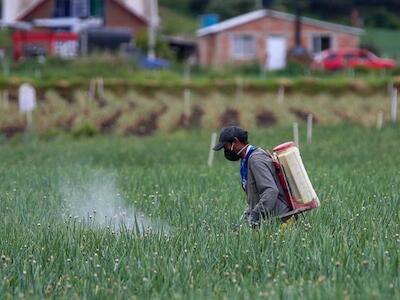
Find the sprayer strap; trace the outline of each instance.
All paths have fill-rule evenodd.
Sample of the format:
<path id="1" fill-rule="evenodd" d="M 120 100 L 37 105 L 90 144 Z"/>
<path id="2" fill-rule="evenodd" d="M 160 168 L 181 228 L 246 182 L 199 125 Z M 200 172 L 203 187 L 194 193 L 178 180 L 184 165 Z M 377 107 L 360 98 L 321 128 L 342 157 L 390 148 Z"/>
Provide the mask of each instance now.
<path id="1" fill-rule="evenodd" d="M 282 188 L 284 191 L 284 195 L 286 199 L 285 204 L 289 206 L 290 209 L 291 205 L 291 200 L 289 200 L 293 197 L 290 188 L 285 171 L 277 157 L 272 155 L 268 150 L 265 150 L 261 149 L 265 154 L 271 158 L 273 163 L 275 167 L 275 170 L 278 174 L 278 178 L 280 177 L 279 172 L 283 176 L 284 184 L 279 181 L 279 179 L 278 180 L 277 184 L 279 183 Z"/>

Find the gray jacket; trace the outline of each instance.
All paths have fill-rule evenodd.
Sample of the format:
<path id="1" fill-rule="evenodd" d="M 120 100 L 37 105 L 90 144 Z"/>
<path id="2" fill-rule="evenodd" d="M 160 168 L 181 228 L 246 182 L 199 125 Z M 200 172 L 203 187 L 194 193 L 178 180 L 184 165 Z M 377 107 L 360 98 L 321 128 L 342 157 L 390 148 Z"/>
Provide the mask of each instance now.
<path id="1" fill-rule="evenodd" d="M 248 174 L 246 190 L 248 205 L 247 213 L 254 211 L 266 217 L 273 215 L 280 215 L 290 211 L 288 204 L 286 203 L 283 189 L 280 184 L 272 158 L 263 150 L 258 148 L 250 155 L 248 163 Z"/>

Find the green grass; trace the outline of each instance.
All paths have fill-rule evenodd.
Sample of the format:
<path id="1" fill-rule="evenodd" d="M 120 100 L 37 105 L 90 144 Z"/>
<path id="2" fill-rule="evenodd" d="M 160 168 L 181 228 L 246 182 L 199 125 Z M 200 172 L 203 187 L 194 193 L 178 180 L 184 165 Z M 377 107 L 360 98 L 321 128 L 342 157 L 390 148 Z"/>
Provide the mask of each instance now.
<path id="1" fill-rule="evenodd" d="M 0 47 L 4 49 L 10 53 L 8 54 L 10 54 L 12 47 L 11 30 L 6 29 L 2 28 L 0 31 Z"/>
<path id="2" fill-rule="evenodd" d="M 383 56 L 390 57 L 400 60 L 400 50 L 398 45 L 398 41 L 400 36 L 400 30 L 394 30 L 371 28 L 367 28 L 364 35 L 362 37 L 362 43 L 371 44 L 375 45 L 381 52 Z"/>
<path id="3" fill-rule="evenodd" d="M 143 139 L 108 137 L 75 140 L 60 136 L 47 142 L 30 135 L 0 145 L 0 256 L 0 294 L 3 299 L 17 298 L 40 299 L 47 297 L 66 299 L 125 299 L 129 298 L 176 299 L 253 299 L 257 298 L 284 299 L 312 298 L 317 299 L 394 299 L 400 297 L 399 262 L 400 231 L 399 226 L 399 150 L 398 127 L 387 127 L 380 131 L 343 125 L 332 127 L 316 127 L 313 146 L 302 145 L 303 158 L 322 204 L 318 210 L 309 213 L 292 228 L 283 231 L 277 223 L 268 224 L 259 231 L 244 228 L 238 234 L 232 231 L 231 224 L 237 220 L 245 207 L 245 200 L 239 184 L 238 165 L 226 161 L 218 153 L 213 169 L 206 166 L 209 138 L 208 132 L 183 132 Z M 114 233 L 112 229 L 94 229 L 69 216 L 65 208 L 71 197 L 66 191 L 75 191 L 75 199 L 83 203 L 89 195 L 82 193 L 82 198 L 76 197 L 80 191 L 95 181 L 109 202 L 119 197 L 152 219 L 159 219 L 173 228 L 169 235 L 155 234 L 138 235 L 128 231 Z M 291 138 L 291 129 L 284 127 L 251 132 L 252 143 L 268 148 Z M 74 213 L 86 215 L 84 210 Z"/>
<path id="4" fill-rule="evenodd" d="M 183 35 L 188 36 L 194 38 L 196 35 L 196 31 L 199 26 L 199 21 L 194 18 L 189 17 L 183 13 L 176 11 L 164 6 L 160 8 L 161 24 L 161 32 L 168 35 Z"/>

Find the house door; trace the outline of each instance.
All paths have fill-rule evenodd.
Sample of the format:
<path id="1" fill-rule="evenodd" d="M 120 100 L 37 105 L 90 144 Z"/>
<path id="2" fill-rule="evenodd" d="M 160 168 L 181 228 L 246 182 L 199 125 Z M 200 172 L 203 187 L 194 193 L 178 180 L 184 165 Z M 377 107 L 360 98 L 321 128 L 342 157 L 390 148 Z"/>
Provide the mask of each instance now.
<path id="1" fill-rule="evenodd" d="M 279 70 L 285 68 L 286 66 L 287 45 L 286 38 L 282 36 L 269 36 L 266 41 L 266 69 L 269 70 Z"/>

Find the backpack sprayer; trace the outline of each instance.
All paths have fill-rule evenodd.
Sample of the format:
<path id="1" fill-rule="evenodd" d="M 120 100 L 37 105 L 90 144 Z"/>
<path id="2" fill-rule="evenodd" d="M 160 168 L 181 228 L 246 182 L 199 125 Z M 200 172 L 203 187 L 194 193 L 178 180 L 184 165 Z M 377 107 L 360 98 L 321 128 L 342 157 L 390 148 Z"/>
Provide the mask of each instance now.
<path id="1" fill-rule="evenodd" d="M 301 158 L 299 149 L 296 147 L 294 142 L 288 142 L 273 148 L 273 154 L 267 153 L 272 159 L 278 176 L 279 182 L 283 189 L 285 198 L 290 210 L 289 212 L 279 216 L 280 219 L 287 219 L 291 217 L 316 208 L 320 207 L 320 202 L 308 176 Z M 242 216 L 239 222 L 235 227 L 239 228 L 241 223 L 245 220 L 245 215 Z"/>
<path id="2" fill-rule="evenodd" d="M 313 187 L 306 171 L 300 155 L 299 149 L 295 145 L 293 142 L 288 142 L 275 147 L 271 156 L 275 166 L 280 183 L 284 191 L 286 200 L 291 211 L 278 217 L 285 218 L 297 215 L 303 212 L 314 209 L 320 206 L 320 202 Z"/>

